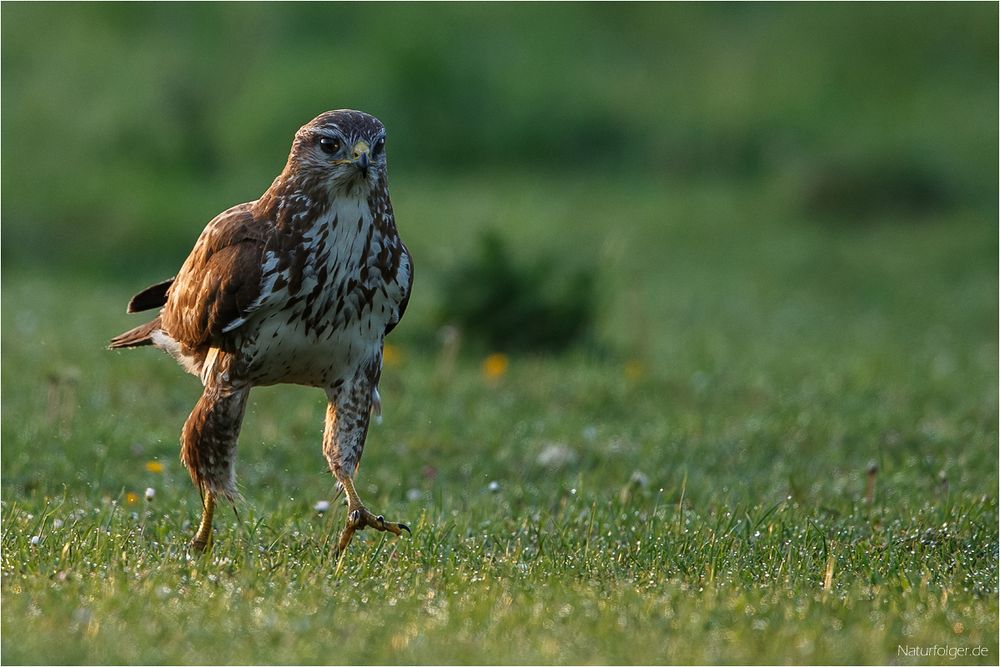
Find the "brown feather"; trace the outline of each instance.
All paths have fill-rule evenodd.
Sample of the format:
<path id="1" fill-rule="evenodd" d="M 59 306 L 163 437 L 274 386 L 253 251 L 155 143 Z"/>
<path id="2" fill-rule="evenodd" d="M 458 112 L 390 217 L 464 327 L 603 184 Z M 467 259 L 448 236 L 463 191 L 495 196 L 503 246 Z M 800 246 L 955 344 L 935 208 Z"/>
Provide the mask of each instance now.
<path id="1" fill-rule="evenodd" d="M 213 345 L 228 349 L 227 337 L 222 331 L 225 326 L 240 317 L 259 294 L 263 251 L 270 223 L 253 215 L 250 204 L 241 204 L 222 213 L 209 223 L 181 268 L 168 294 L 168 299 L 162 314 L 163 328 L 173 338 L 190 350 Z"/>
<path id="2" fill-rule="evenodd" d="M 127 306 L 126 313 L 135 313 L 161 307 L 166 304 L 168 291 L 174 281 L 173 277 L 146 288 L 131 298 Z"/>
<path id="3" fill-rule="evenodd" d="M 152 332 L 160 328 L 160 319 L 158 316 L 156 319 L 138 326 L 111 339 L 108 348 L 115 349 L 144 346 L 153 344 L 150 337 Z"/>

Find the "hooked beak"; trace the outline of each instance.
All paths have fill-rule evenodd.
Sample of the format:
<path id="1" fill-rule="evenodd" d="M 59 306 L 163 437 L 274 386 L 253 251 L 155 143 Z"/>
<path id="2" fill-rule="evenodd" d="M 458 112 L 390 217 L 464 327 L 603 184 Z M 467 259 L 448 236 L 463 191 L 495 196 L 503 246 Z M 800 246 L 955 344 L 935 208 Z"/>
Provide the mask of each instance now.
<path id="1" fill-rule="evenodd" d="M 354 147 L 353 153 L 354 159 L 354 163 L 362 173 L 366 174 L 370 163 L 370 148 L 367 143 L 363 141 L 359 141 Z"/>

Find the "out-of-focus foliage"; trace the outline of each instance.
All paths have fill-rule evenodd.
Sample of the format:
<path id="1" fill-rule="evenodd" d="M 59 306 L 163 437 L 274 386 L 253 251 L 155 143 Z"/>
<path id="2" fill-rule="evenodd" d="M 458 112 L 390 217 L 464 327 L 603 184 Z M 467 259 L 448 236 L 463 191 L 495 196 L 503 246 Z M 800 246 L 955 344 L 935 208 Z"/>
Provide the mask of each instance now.
<path id="1" fill-rule="evenodd" d="M 457 325 L 462 333 L 492 350 L 542 350 L 561 351 L 590 332 L 594 324 L 596 303 L 595 295 L 596 267 L 566 267 L 555 254 L 518 260 L 499 234 L 491 230 L 482 235 L 478 250 L 453 267 L 445 276 L 442 287 L 440 318 L 446 323 Z"/>
<path id="2" fill-rule="evenodd" d="M 869 223 L 881 218 L 919 220 L 926 216 L 939 213 L 954 204 L 953 185 L 942 179 L 927 162 L 887 155 L 864 158 L 846 158 L 814 166 L 802 189 L 804 209 L 807 214 L 846 223 Z"/>
<path id="3" fill-rule="evenodd" d="M 810 214 L 832 188 L 835 207 L 858 194 L 856 184 L 817 186 L 813 175 L 826 173 L 846 154 L 877 178 L 884 168 L 907 175 L 911 159 L 923 170 L 916 187 L 946 190 L 950 207 L 983 200 L 993 207 L 997 179 L 996 44 L 997 6 L 990 4 L 862 4 L 793 6 L 773 4 L 227 4 L 24 4 L 5 4 L 2 23 L 3 259 L 5 268 L 28 266 L 118 274 L 154 268 L 169 272 L 205 222 L 225 206 L 257 197 L 281 167 L 294 129 L 322 110 L 348 105 L 380 115 L 390 130 L 392 177 L 403 189 L 410 174 L 518 172 L 540 180 L 575 172 L 667 182 L 681 180 L 772 181 L 788 188 L 788 204 Z"/>

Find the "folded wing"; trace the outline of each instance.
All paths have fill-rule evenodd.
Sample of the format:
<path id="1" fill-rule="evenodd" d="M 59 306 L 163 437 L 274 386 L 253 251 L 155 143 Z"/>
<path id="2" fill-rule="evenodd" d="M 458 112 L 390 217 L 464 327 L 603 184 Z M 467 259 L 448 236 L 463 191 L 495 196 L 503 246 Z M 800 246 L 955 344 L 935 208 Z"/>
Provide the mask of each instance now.
<path id="1" fill-rule="evenodd" d="M 208 346 L 230 349 L 229 325 L 244 316 L 253 303 L 260 301 L 262 260 L 269 227 L 267 223 L 254 217 L 250 204 L 241 204 L 222 213 L 209 223 L 167 291 L 167 300 L 161 316 L 163 330 L 171 337 L 188 348 L 193 349 Z"/>

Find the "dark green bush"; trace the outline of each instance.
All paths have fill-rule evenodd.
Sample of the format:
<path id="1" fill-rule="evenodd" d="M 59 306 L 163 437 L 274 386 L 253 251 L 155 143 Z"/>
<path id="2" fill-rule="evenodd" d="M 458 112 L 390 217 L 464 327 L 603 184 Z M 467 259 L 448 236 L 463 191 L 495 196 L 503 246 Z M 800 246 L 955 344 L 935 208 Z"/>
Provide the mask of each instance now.
<path id="1" fill-rule="evenodd" d="M 515 262 L 506 243 L 495 231 L 487 231 L 481 237 L 477 252 L 445 274 L 442 287 L 441 321 L 459 327 L 466 339 L 474 344 L 483 345 L 492 351 L 559 351 L 585 338 L 592 329 L 596 308 L 596 267 L 570 267 L 560 261 L 560 256 L 552 253 Z"/>
<path id="2" fill-rule="evenodd" d="M 876 155 L 826 161 L 815 168 L 804 185 L 803 202 L 807 214 L 822 218 L 832 218 L 846 224 L 858 224 L 885 217 L 919 218 L 945 210 L 954 204 L 954 196 L 945 177 L 925 162 L 901 156 L 889 155 Z"/>

